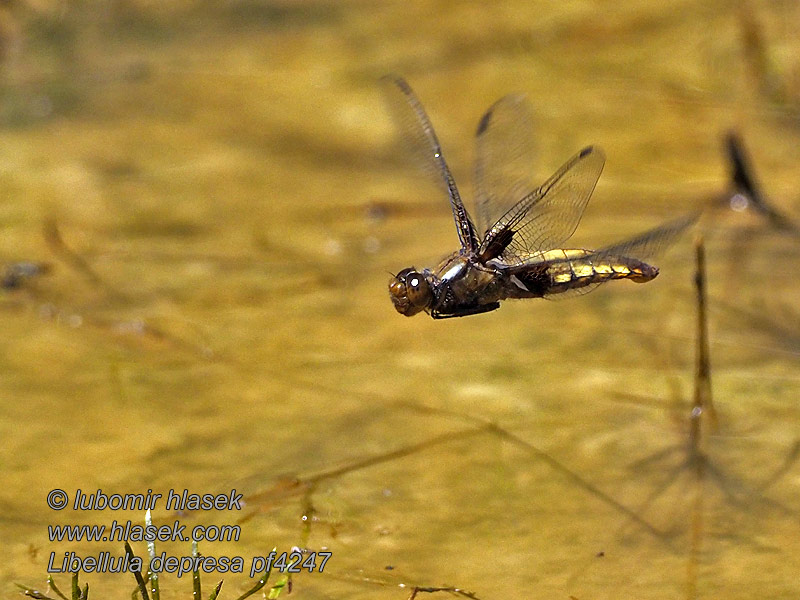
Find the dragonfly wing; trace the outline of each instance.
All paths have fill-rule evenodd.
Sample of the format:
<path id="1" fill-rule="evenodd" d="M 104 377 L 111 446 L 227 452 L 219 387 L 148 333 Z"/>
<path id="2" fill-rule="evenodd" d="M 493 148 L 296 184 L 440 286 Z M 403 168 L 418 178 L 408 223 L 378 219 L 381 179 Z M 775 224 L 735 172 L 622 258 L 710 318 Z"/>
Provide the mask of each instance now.
<path id="1" fill-rule="evenodd" d="M 658 257 L 680 238 L 683 233 L 699 219 L 701 213 L 695 212 L 666 223 L 645 232 L 631 239 L 602 248 L 592 253 L 591 257 L 600 259 L 604 257 L 621 256 L 635 258 L 643 261 L 647 261 Z"/>
<path id="2" fill-rule="evenodd" d="M 595 282 L 585 286 L 571 289 L 559 293 L 551 294 L 547 294 L 543 297 L 547 300 L 558 301 L 568 299 L 587 294 L 593 291 L 605 282 Z"/>
<path id="3" fill-rule="evenodd" d="M 479 251 L 480 258 L 485 261 L 500 256 L 506 264 L 521 264 L 530 256 L 538 252 L 559 247 L 574 233 L 603 168 L 605 157 L 599 148 L 587 147 L 568 161 L 543 185 L 527 194 L 501 217 L 486 234 Z"/>
<path id="4" fill-rule="evenodd" d="M 422 105 L 406 81 L 400 77 L 388 76 L 382 79 L 386 84 L 388 103 L 402 134 L 405 144 L 416 161 L 448 195 L 456 224 L 460 241 L 463 249 L 472 252 L 477 250 L 478 244 L 475 228 L 458 192 L 455 182 L 448 167 L 432 125 Z"/>
<path id="5" fill-rule="evenodd" d="M 501 99 L 491 106 L 481 119 L 476 132 L 476 154 L 474 174 L 477 231 L 483 234 L 509 209 L 536 187 L 531 177 L 534 163 L 533 115 L 529 104 L 522 95 L 511 95 Z"/>
<path id="6" fill-rule="evenodd" d="M 611 245 L 596 251 L 576 250 L 553 250 L 517 256 L 514 262 L 509 263 L 499 258 L 493 264 L 512 275 L 530 290 L 539 289 L 543 297 L 555 300 L 564 299 L 588 293 L 605 282 L 624 277 L 603 277 L 602 273 L 610 273 L 610 269 L 615 269 L 617 273 L 623 272 L 615 265 L 642 268 L 641 263 L 657 257 L 669 248 L 699 217 L 701 213 L 694 213 L 666 223 L 623 242 Z M 554 274 L 570 273 L 581 281 L 575 286 L 550 286 L 550 277 Z M 591 269 L 587 279 L 586 272 Z M 593 280 L 599 275 L 599 280 Z"/>

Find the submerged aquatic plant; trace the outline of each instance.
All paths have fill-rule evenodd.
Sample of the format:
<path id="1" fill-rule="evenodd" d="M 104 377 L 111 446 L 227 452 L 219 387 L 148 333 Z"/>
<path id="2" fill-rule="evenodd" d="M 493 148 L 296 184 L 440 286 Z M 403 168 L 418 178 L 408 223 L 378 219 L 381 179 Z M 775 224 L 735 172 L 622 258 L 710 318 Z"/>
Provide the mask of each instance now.
<path id="1" fill-rule="evenodd" d="M 39 591 L 34 588 L 17 583 L 25 595 L 38 600 L 88 600 L 89 592 L 88 582 L 81 589 L 79 581 L 79 571 L 72 573 L 71 592 L 69 597 L 61 591 L 52 576 L 48 576 L 48 588 L 55 596 Z M 134 569 L 132 571 L 137 584 L 131 595 L 132 600 L 160 600 L 159 573 L 148 570 L 144 575 L 140 570 Z M 236 598 L 236 600 L 245 600 L 266 586 L 272 570 L 272 563 L 266 562 L 264 570 L 251 588 Z M 291 592 L 291 574 L 285 574 L 262 595 L 268 600 L 276 600 L 286 587 Z M 202 589 L 199 568 L 199 561 L 195 560 L 192 571 L 192 600 L 202 600 Z M 127 540 L 124 545 L 125 553 L 132 564 L 140 563 Z M 217 600 L 223 585 L 223 580 L 220 580 L 208 596 L 208 600 Z M 147 547 L 150 560 L 156 557 L 155 542 L 148 542 Z M 192 541 L 192 559 L 200 558 L 197 541 Z M 147 525 L 152 525 L 149 509 L 145 518 Z"/>

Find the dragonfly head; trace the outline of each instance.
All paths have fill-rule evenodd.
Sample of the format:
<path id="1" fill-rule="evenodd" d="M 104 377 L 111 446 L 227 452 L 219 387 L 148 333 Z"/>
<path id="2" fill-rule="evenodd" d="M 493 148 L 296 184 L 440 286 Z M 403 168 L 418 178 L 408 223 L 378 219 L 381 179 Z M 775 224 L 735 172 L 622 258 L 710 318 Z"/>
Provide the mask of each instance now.
<path id="1" fill-rule="evenodd" d="M 412 316 L 431 306 L 434 298 L 432 288 L 426 278 L 412 267 L 404 269 L 393 278 L 389 285 L 389 290 L 393 304 L 398 312 L 406 316 Z"/>

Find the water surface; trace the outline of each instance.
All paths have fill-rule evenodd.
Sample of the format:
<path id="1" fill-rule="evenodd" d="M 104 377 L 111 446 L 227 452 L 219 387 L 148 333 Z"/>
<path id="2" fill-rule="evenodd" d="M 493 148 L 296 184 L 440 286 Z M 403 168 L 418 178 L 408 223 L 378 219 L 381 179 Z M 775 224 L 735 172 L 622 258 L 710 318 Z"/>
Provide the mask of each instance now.
<path id="1" fill-rule="evenodd" d="M 610 6 L 589 3 L 347 2 L 117 3 L 113 8 L 39 3 L 4 9 L 0 169 L 1 260 L 52 262 L 52 272 L 0 297 L 3 490 L 0 535 L 7 553 L 0 570 L 5 595 L 17 594 L 13 581 L 44 588 L 49 554 L 121 552 L 120 544 L 49 542 L 47 524 L 143 520 L 141 513 L 51 511 L 44 503 L 48 490 L 223 493 L 235 488 L 248 498 L 244 512 L 182 515 L 185 523 L 230 523 L 247 515 L 239 542 L 200 544 L 205 554 L 250 557 L 297 546 L 334 552 L 325 572 L 295 576 L 293 594 L 301 598 L 408 598 L 408 586 L 455 586 L 485 598 L 797 597 L 798 591 L 798 352 L 798 240 L 748 211 L 713 210 L 702 219 L 708 246 L 713 391 L 720 424 L 703 439 L 709 465 L 702 474 L 688 461 L 687 440 L 696 335 L 691 234 L 661 260 L 661 276 L 645 286 L 622 281 L 568 302 L 508 302 L 496 313 L 440 322 L 396 315 L 386 291 L 389 274 L 409 265 L 431 266 L 457 244 L 447 203 L 402 159 L 377 83 L 385 72 L 405 75 L 428 108 L 462 191 L 468 196 L 473 130 L 483 110 L 505 93 L 524 92 L 535 107 L 539 162 L 531 169 L 541 181 L 581 147 L 595 142 L 606 150 L 607 166 L 575 238 L 577 246 L 600 246 L 693 210 L 727 191 L 722 135 L 733 127 L 742 134 L 766 193 L 780 211 L 800 216 L 797 11 L 791 3 L 680 2 L 665 8 L 633 0 Z M 130 575 L 87 575 L 94 594 L 128 598 L 134 583 Z M 164 597 L 188 597 L 190 580 L 162 579 Z M 250 586 L 246 575 L 226 576 L 223 595 L 231 599 Z M 161 549 L 182 557 L 189 544 L 161 544 Z M 158 522 L 176 518 L 162 509 Z"/>

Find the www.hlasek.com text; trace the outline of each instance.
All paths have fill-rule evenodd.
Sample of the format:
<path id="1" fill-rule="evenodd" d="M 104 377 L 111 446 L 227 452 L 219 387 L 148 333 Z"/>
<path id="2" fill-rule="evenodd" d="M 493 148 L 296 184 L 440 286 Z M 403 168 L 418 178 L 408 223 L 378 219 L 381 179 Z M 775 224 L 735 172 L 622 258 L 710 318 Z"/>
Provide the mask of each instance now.
<path id="1" fill-rule="evenodd" d="M 244 573 L 245 559 L 240 556 L 229 557 L 225 556 L 171 556 L 163 553 L 148 560 L 147 568 L 150 572 L 175 574 L 179 577 L 196 572 L 213 573 Z M 145 563 L 141 557 L 124 554 L 113 556 L 108 552 L 101 552 L 96 556 L 81 557 L 72 552 L 65 552 L 62 560 L 59 564 L 54 553 L 51 553 L 47 571 L 51 573 L 104 572 L 112 573 L 133 572 L 142 572 Z M 249 572 L 251 578 L 270 570 L 291 573 L 310 572 L 322 572 L 332 553 L 327 551 L 315 552 L 302 552 L 297 548 L 288 553 L 271 551 L 268 555 L 252 557 Z"/>
<path id="2" fill-rule="evenodd" d="M 104 525 L 48 525 L 48 534 L 51 542 L 62 541 L 100 541 L 159 542 L 174 541 L 182 542 L 193 541 L 239 541 L 241 530 L 240 525 L 196 525 L 186 534 L 186 526 L 177 520 L 171 525 L 143 525 L 135 524 L 130 521 L 118 523 L 115 519 L 109 528 Z"/>

